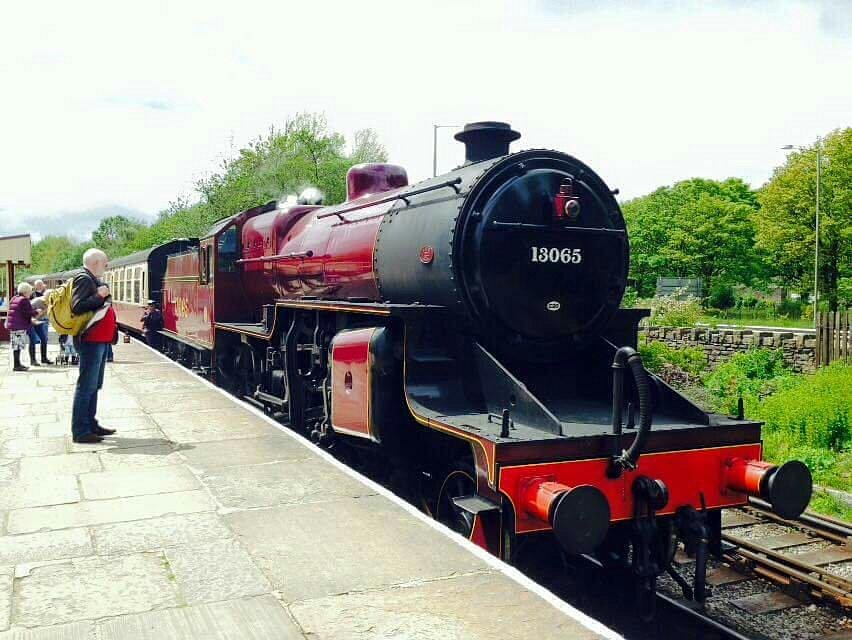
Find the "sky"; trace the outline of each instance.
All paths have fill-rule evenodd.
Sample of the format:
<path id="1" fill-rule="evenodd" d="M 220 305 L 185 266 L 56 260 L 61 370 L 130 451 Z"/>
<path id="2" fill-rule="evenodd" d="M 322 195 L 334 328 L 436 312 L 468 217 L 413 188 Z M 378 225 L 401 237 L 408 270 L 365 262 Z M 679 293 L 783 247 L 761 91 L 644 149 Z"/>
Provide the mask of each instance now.
<path id="1" fill-rule="evenodd" d="M 590 164 L 625 200 L 685 178 L 740 176 L 757 188 L 784 159 L 783 144 L 812 144 L 818 135 L 852 124 L 852 0 L 718 0 L 712 3 L 665 0 L 488 0 L 373 1 L 201 0 L 128 2 L 123 0 L 7 3 L 0 26 L 0 235 L 24 231 L 87 236 L 101 217 L 117 212 L 149 220 L 179 196 L 197 197 L 192 185 L 251 140 L 301 111 L 324 112 L 331 127 L 349 136 L 360 128 L 375 128 L 392 161 L 406 167 L 412 182 L 431 175 L 433 123 L 456 125 L 478 120 L 505 120 L 523 135 L 512 149 L 543 147 L 566 151 Z M 439 130 L 438 172 L 460 164 L 464 151 L 449 128 Z"/>

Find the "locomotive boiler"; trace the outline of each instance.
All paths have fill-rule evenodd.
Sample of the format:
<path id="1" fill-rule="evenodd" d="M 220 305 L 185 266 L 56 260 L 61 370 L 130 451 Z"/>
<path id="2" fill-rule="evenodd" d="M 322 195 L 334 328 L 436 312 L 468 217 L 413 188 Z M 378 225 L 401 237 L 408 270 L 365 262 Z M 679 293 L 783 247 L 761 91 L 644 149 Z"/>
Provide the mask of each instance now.
<path id="1" fill-rule="evenodd" d="M 644 610 L 651 608 L 657 575 L 668 571 L 695 600 L 704 600 L 707 555 L 721 555 L 721 512 L 758 495 L 786 519 L 802 513 L 811 496 L 811 476 L 803 463 L 791 462 L 778 466 L 762 461 L 760 422 L 707 413 L 643 368 L 637 349 L 638 324 L 646 311 L 619 308 L 629 268 L 629 238 L 615 194 L 591 168 L 568 154 L 547 150 L 508 151 L 519 135 L 503 122 L 469 124 L 455 137 L 466 146 L 465 164 L 450 172 L 410 186 L 404 168 L 389 164 L 358 165 L 349 170 L 345 203 L 327 207 L 306 200 L 289 206 L 273 202 L 223 219 L 195 246 L 169 257 L 163 287 L 166 349 L 251 403 L 284 420 L 323 446 L 336 445 L 370 462 L 434 517 L 503 559 L 516 560 L 527 540 L 554 540 L 566 554 L 590 556 L 603 566 L 631 569 Z M 692 585 L 679 575 L 670 562 L 680 541 L 697 557 Z"/>

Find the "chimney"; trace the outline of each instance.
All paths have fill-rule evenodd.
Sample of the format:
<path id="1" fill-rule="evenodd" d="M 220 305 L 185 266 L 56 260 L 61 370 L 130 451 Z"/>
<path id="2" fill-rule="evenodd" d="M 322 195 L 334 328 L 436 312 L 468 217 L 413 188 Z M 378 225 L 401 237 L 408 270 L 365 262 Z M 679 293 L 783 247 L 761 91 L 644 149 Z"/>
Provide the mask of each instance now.
<path id="1" fill-rule="evenodd" d="M 466 124 L 461 132 L 457 133 L 454 137 L 466 146 L 465 164 L 468 164 L 507 155 L 509 151 L 509 146 L 511 142 L 520 138 L 521 134 L 513 130 L 508 123 L 491 121 L 484 121 Z"/>

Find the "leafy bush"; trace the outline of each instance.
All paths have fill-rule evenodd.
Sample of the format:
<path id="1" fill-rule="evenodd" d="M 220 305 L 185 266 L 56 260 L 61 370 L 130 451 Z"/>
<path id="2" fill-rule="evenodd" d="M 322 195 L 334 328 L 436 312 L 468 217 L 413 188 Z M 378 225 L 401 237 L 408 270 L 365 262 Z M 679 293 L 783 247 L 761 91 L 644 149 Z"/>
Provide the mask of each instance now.
<path id="1" fill-rule="evenodd" d="M 801 302 L 796 300 L 786 299 L 776 305 L 775 311 L 777 315 L 789 318 L 797 319 L 802 316 L 803 306 Z"/>
<path id="2" fill-rule="evenodd" d="M 622 298 L 621 308 L 635 308 L 637 304 L 639 298 L 638 293 L 635 288 L 631 287 L 627 287 Z"/>
<path id="3" fill-rule="evenodd" d="M 753 409 L 754 417 L 764 421 L 767 433 L 776 435 L 793 445 L 821 448 L 836 452 L 852 449 L 852 367 L 841 363 L 836 363 L 828 367 L 822 368 L 812 375 L 799 377 L 795 382 L 767 398 Z"/>
<path id="4" fill-rule="evenodd" d="M 753 296 L 749 295 L 747 296 L 738 297 L 735 304 L 736 308 L 741 309 L 754 309 L 758 302 L 758 299 Z"/>
<path id="5" fill-rule="evenodd" d="M 651 312 L 650 322 L 652 326 L 681 327 L 693 327 L 702 315 L 702 310 L 698 299 L 692 296 L 687 296 L 682 299 L 678 299 L 678 293 L 668 296 L 656 296 L 649 301 Z"/>
<path id="6" fill-rule="evenodd" d="M 708 306 L 717 309 L 729 309 L 735 306 L 736 300 L 732 285 L 722 283 L 712 285 L 707 301 Z"/>
<path id="7" fill-rule="evenodd" d="M 703 350 L 698 347 L 673 348 L 665 343 L 656 341 L 639 344 L 639 351 L 642 357 L 644 366 L 650 371 L 658 374 L 662 373 L 666 365 L 671 365 L 693 376 L 698 376 L 707 368 L 707 358 Z"/>
<path id="8" fill-rule="evenodd" d="M 781 350 L 752 349 L 736 354 L 705 377 L 704 382 L 717 402 L 717 410 L 723 413 L 732 414 L 736 412 L 738 399 L 741 395 L 749 408 L 759 402 L 761 398 L 790 382 L 793 373 L 783 364 L 783 354 Z"/>

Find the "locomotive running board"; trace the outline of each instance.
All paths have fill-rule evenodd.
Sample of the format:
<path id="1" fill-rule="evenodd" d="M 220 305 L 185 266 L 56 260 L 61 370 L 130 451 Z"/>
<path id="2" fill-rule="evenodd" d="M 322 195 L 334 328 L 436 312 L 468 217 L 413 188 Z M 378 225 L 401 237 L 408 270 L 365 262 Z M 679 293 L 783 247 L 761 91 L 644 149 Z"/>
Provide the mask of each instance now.
<path id="1" fill-rule="evenodd" d="M 443 340 L 436 333 L 415 329 L 409 325 L 406 334 L 405 361 L 405 392 L 409 407 L 415 415 L 445 423 L 494 442 L 533 438 L 559 437 L 563 434 L 561 422 L 533 393 L 478 342 L 464 338 Z"/>

